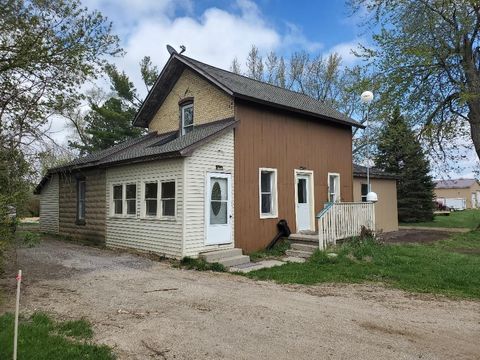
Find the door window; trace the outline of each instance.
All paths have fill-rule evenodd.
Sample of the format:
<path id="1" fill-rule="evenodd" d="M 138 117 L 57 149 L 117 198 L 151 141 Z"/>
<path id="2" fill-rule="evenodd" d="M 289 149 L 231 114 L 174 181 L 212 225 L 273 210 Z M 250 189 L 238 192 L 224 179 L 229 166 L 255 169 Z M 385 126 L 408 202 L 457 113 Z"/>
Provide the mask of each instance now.
<path id="1" fill-rule="evenodd" d="M 227 224 L 228 221 L 227 216 L 228 216 L 227 211 L 228 194 L 227 189 L 227 179 L 223 178 L 211 178 L 210 201 L 210 224 L 214 225 L 217 224 Z"/>
<path id="2" fill-rule="evenodd" d="M 306 179 L 302 178 L 299 178 L 297 184 L 297 196 L 298 202 L 299 204 L 303 204 L 307 203 L 307 183 Z"/>

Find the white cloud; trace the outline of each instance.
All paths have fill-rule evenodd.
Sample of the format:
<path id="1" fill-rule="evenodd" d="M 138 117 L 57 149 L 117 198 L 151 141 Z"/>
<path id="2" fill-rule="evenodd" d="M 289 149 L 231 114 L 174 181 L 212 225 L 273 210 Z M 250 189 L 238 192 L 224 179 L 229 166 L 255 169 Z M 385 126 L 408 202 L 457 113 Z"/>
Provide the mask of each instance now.
<path id="1" fill-rule="evenodd" d="M 334 53 L 338 53 L 342 58 L 344 65 L 350 66 L 359 63 L 361 59 L 354 55 L 353 51 L 359 49 L 359 43 L 365 44 L 366 42 L 362 39 L 357 39 L 347 42 L 340 43 L 334 46 L 327 51 L 327 55 Z"/>

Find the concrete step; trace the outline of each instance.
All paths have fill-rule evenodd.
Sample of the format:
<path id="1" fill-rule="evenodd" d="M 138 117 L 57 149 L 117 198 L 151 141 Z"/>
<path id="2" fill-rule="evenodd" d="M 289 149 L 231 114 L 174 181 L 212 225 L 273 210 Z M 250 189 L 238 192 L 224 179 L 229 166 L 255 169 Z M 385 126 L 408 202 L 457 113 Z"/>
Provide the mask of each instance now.
<path id="1" fill-rule="evenodd" d="M 300 243 L 295 243 L 295 242 L 291 244 L 291 249 L 293 250 L 297 250 L 301 251 L 310 252 L 312 253 L 319 248 L 318 244 Z"/>
<path id="2" fill-rule="evenodd" d="M 297 234 L 292 234 L 289 236 L 289 240 L 296 242 L 316 243 L 318 244 L 319 239 L 317 234 L 311 234 L 295 233 Z"/>
<path id="3" fill-rule="evenodd" d="M 235 256 L 231 257 L 223 258 L 217 261 L 218 262 L 226 267 L 238 266 L 239 265 L 245 264 L 250 262 L 250 257 L 246 255 L 238 255 L 240 256 Z"/>
<path id="4" fill-rule="evenodd" d="M 303 258 L 309 258 L 313 253 L 314 252 L 295 250 L 287 250 L 286 253 L 286 255 L 290 257 Z"/>
<path id="5" fill-rule="evenodd" d="M 208 262 L 212 263 L 213 262 L 219 262 L 219 260 L 226 258 L 230 258 L 243 255 L 242 254 L 242 249 L 238 248 L 234 248 L 232 249 L 222 250 L 218 250 L 202 253 L 198 256 Z"/>

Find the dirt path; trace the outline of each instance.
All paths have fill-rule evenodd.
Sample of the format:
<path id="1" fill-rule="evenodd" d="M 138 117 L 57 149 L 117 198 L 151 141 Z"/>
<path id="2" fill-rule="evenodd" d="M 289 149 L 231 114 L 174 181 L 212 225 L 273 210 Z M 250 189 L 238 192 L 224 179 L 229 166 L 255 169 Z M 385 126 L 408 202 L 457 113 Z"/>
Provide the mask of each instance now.
<path id="1" fill-rule="evenodd" d="M 113 346 L 120 359 L 401 359 L 478 359 L 480 355 L 480 302 L 454 301 L 426 296 L 418 296 L 374 286 L 284 286 L 263 282 L 257 282 L 230 274 L 203 273 L 172 268 L 166 263 L 158 263 L 136 256 L 49 240 L 32 249 L 19 249 L 17 253 L 18 265 L 24 270 L 25 283 L 21 307 L 26 311 L 43 310 L 62 318 L 74 318 L 85 317 L 94 323 L 96 341 Z M 9 279 L 5 285 L 10 289 L 14 286 L 13 275 L 8 273 Z M 3 311 L 11 305 L 7 302 L 3 304 Z"/>

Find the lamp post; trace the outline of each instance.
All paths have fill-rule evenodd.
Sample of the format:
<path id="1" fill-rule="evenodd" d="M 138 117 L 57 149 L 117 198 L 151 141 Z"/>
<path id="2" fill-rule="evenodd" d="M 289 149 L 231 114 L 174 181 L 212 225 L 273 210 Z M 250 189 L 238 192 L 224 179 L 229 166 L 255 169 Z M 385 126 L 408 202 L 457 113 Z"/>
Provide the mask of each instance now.
<path id="1" fill-rule="evenodd" d="M 361 95 L 361 102 L 367 106 L 366 119 L 366 129 L 367 155 L 367 167 L 366 165 L 367 171 L 367 202 L 378 202 L 378 197 L 376 193 L 371 191 L 370 176 L 370 157 L 369 144 L 369 118 L 368 120 L 370 104 L 373 99 L 373 93 L 370 91 L 364 91 Z"/>

